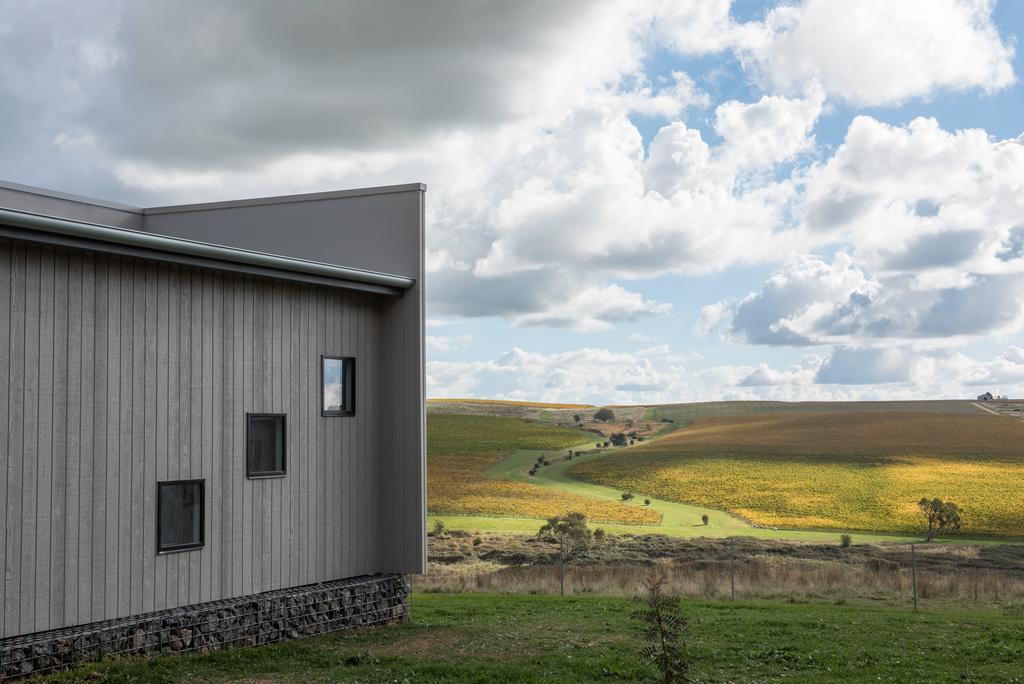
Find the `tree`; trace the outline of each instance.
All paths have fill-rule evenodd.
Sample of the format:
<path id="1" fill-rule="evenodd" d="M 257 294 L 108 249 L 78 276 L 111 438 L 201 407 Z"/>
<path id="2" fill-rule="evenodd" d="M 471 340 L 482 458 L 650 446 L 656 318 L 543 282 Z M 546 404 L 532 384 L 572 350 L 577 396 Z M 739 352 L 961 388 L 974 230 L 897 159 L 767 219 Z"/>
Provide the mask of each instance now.
<path id="1" fill-rule="evenodd" d="M 650 502 L 651 503 L 649 498 L 645 498 L 644 501 L 644 505 L 646 506 L 650 506 Z"/>
<path id="2" fill-rule="evenodd" d="M 577 424 L 580 423 L 582 419 L 580 415 L 579 414 L 575 414 L 573 417 L 574 420 Z"/>
<path id="3" fill-rule="evenodd" d="M 611 435 L 611 443 L 615 446 L 624 446 L 627 440 L 625 434 L 620 432 L 616 432 Z"/>
<path id="4" fill-rule="evenodd" d="M 929 499 L 925 497 L 918 502 L 918 506 L 926 520 L 926 541 L 929 542 L 939 535 L 960 530 L 962 525 L 961 516 L 962 510 L 954 503 L 949 501 L 943 502 L 940 498 Z"/>
<path id="5" fill-rule="evenodd" d="M 622 493 L 621 498 L 623 501 L 627 501 L 627 502 L 633 499 L 634 495 L 630 493 Z"/>
<path id="6" fill-rule="evenodd" d="M 594 415 L 594 419 L 598 421 L 604 422 L 608 422 L 614 419 L 614 413 L 610 409 L 606 408 L 600 408 Z"/>
<path id="7" fill-rule="evenodd" d="M 641 630 L 647 645 L 641 649 L 641 655 L 653 660 L 661 675 L 661 681 L 667 684 L 687 681 L 689 663 L 682 651 L 681 640 L 688 622 L 681 612 L 679 599 L 665 594 L 664 590 L 665 576 L 660 570 L 653 568 L 644 583 L 644 594 L 633 599 L 639 606 L 630 617 L 642 623 Z"/>
<path id="8" fill-rule="evenodd" d="M 564 567 L 566 559 L 571 559 L 577 551 L 584 550 L 589 547 L 592 534 L 587 525 L 587 519 L 585 514 L 578 512 L 571 512 L 564 515 L 550 518 L 540 529 L 538 533 L 539 537 L 555 538 L 559 544 L 560 593 L 564 596 Z"/>

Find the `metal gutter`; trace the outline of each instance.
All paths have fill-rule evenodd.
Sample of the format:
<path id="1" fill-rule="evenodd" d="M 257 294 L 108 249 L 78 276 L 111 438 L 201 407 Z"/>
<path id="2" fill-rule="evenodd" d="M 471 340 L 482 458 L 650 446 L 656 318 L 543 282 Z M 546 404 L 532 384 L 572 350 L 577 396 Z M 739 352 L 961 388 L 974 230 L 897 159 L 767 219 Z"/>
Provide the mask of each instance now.
<path id="1" fill-rule="evenodd" d="M 74 237 L 113 243 L 195 257 L 240 263 L 276 270 L 309 274 L 323 277 L 402 289 L 408 289 L 414 285 L 414 279 L 406 277 L 235 248 L 143 232 L 0 208 L 0 223 L 23 228 Z"/>

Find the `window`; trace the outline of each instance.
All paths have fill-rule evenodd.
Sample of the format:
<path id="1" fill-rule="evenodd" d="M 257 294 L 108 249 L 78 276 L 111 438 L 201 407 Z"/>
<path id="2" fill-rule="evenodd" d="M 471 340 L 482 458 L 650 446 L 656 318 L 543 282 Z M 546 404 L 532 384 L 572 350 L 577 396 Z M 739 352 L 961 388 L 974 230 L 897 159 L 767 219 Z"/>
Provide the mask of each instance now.
<path id="1" fill-rule="evenodd" d="M 322 356 L 322 416 L 350 416 L 355 414 L 355 359 L 351 357 L 336 357 Z"/>
<path id="2" fill-rule="evenodd" d="M 190 480 L 184 481 L 158 482 L 158 489 L 157 534 L 158 544 L 158 552 L 164 553 L 201 548 L 204 544 L 204 480 Z"/>
<path id="3" fill-rule="evenodd" d="M 247 414 L 247 474 L 248 478 L 281 477 L 285 476 L 285 414 Z"/>

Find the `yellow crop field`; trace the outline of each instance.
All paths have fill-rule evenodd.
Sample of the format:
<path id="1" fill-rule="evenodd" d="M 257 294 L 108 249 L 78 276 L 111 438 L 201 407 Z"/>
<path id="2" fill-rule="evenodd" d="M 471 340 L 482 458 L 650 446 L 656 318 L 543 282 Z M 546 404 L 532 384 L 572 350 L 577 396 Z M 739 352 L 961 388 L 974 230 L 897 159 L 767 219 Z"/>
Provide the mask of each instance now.
<path id="1" fill-rule="evenodd" d="M 576 431 L 549 427 L 517 419 L 482 415 L 440 415 L 428 415 L 428 509 L 433 513 L 445 513 L 520 516 L 545 518 L 573 511 L 583 512 L 593 521 L 609 522 L 657 524 L 660 516 L 651 510 L 616 502 L 558 492 L 525 482 L 490 477 L 486 471 L 509 453 L 517 449 L 563 450 L 591 438 Z"/>
<path id="2" fill-rule="evenodd" d="M 1024 536 L 1024 423 L 989 415 L 918 413 L 823 413 L 743 416 L 697 420 L 683 429 L 643 447 L 615 452 L 604 458 L 574 464 L 568 471 L 573 477 L 629 491 L 732 511 L 753 523 L 764 526 L 897 532 L 916 530 L 920 525 L 915 505 L 921 497 L 951 499 L 964 509 L 964 533 L 985 535 Z"/>

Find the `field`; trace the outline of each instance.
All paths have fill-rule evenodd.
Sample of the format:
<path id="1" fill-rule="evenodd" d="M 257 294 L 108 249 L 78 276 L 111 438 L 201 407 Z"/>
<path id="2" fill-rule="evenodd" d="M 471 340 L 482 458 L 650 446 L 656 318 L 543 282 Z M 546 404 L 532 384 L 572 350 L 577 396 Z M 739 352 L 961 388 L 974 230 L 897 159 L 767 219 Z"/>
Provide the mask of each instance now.
<path id="1" fill-rule="evenodd" d="M 617 502 L 546 489 L 522 480 L 494 477 L 487 471 L 513 451 L 562 451 L 583 442 L 592 444 L 592 436 L 575 430 L 563 429 L 506 417 L 478 415 L 432 414 L 428 418 L 428 510 L 433 513 L 475 514 L 544 518 L 575 510 L 584 512 L 593 520 L 636 524 L 658 522 L 658 515 L 650 510 Z"/>
<path id="2" fill-rule="evenodd" d="M 640 642 L 630 614 L 634 606 L 624 598 L 459 594 L 413 594 L 410 624 L 323 636 L 274 645 L 195 655 L 104 662 L 53 677 L 47 681 L 174 682 L 268 681 L 277 682 L 363 682 L 420 681 L 529 682 L 655 681 L 653 667 L 639 656 Z M 1024 630 L 1019 617 L 944 612 L 915 614 L 902 610 L 814 604 L 807 605 L 738 601 L 684 601 L 683 608 L 689 622 L 685 651 L 692 662 L 691 675 L 695 682 L 776 681 L 1021 681 L 1020 664 L 1024 658 Z"/>
<path id="3" fill-rule="evenodd" d="M 725 509 L 759 526 L 901 533 L 920 529 L 915 503 L 924 496 L 951 499 L 964 508 L 965 534 L 1024 537 L 1024 424 L 981 412 L 966 402 L 912 402 L 928 410 L 912 410 L 838 411 L 811 413 L 761 411 L 753 415 L 711 418 L 687 417 L 708 404 L 650 408 L 654 417 L 671 415 L 681 429 L 659 439 L 569 466 L 568 475 L 617 489 L 666 499 Z"/>

